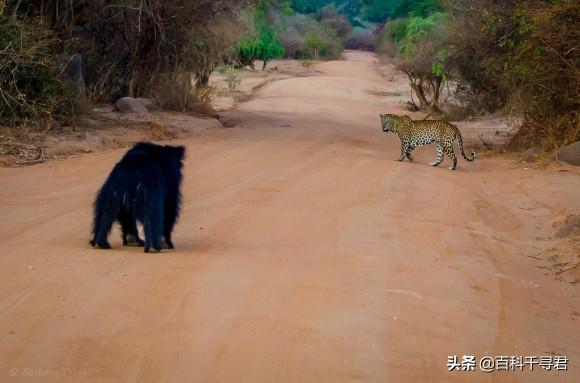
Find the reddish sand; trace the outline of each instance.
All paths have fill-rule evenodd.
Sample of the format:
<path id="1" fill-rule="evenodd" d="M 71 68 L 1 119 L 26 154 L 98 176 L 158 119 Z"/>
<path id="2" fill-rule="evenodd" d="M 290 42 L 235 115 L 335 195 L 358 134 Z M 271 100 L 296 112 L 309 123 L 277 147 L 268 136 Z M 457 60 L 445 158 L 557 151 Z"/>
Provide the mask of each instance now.
<path id="1" fill-rule="evenodd" d="M 403 112 L 397 102 L 390 104 L 372 92 L 403 86 L 380 77 L 373 54 L 349 53 L 346 60 L 316 65 L 319 76 L 287 79 L 265 85 L 256 97 L 228 114 L 241 125 L 234 129 L 211 130 L 198 137 L 173 142 L 187 145 L 183 213 L 174 235 L 177 250 L 154 255 L 121 246 L 117 228 L 111 235 L 112 251 L 93 250 L 88 246 L 92 201 L 96 191 L 124 150 L 90 154 L 74 159 L 18 169 L 0 170 L 0 382 L 249 382 L 580 382 L 580 297 L 578 286 L 558 279 L 541 258 L 559 244 L 548 238 L 557 230 L 551 226 L 564 216 L 580 212 L 580 176 L 576 173 L 527 169 L 514 161 L 482 159 L 470 164 L 460 159 L 457 172 L 425 165 L 435 156 L 433 146 L 417 150 L 415 163 L 393 161 L 398 155 L 398 139 L 380 132 L 379 112 Z M 447 356 L 546 355 L 568 355 L 568 372 L 545 371 L 537 366 L 532 372 L 447 372 Z"/>

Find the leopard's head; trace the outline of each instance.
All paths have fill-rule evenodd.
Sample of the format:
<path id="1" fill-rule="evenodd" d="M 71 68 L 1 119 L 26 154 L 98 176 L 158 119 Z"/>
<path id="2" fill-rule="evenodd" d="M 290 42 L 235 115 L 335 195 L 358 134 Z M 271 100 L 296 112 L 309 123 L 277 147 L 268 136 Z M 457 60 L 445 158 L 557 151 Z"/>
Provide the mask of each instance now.
<path id="1" fill-rule="evenodd" d="M 400 116 L 393 114 L 380 114 L 381 122 L 381 124 L 383 132 L 397 132 L 398 128 L 402 121 L 405 117 L 408 118 L 407 116 Z"/>

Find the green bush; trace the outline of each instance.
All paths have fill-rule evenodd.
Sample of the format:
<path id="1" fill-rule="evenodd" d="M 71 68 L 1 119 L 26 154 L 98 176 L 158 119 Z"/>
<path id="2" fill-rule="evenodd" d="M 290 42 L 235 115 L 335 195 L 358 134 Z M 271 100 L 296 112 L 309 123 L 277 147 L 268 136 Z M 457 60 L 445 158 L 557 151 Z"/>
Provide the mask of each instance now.
<path id="1" fill-rule="evenodd" d="M 238 55 L 254 60 L 260 60 L 264 61 L 264 68 L 269 60 L 284 56 L 284 48 L 279 40 L 274 36 L 273 32 L 263 28 L 255 37 L 246 37 L 239 41 L 236 47 Z"/>
<path id="2" fill-rule="evenodd" d="M 313 58 L 318 58 L 320 55 L 320 51 L 324 48 L 324 44 L 318 35 L 309 31 L 304 40 L 304 50 L 310 52 Z"/>
<path id="3" fill-rule="evenodd" d="M 389 22 L 386 26 L 386 32 L 388 35 L 394 42 L 399 43 L 406 37 L 407 33 L 407 19 L 396 19 Z"/>
<path id="4" fill-rule="evenodd" d="M 401 0 L 362 0 L 360 14 L 364 20 L 368 20 L 374 22 L 382 22 L 387 19 L 391 17 L 395 14 L 395 10 L 400 6 Z"/>
<path id="5" fill-rule="evenodd" d="M 445 15 L 441 13 L 436 13 L 425 17 L 412 17 L 406 20 L 406 21 L 403 25 L 399 26 L 400 29 L 394 31 L 395 35 L 395 40 L 399 45 L 401 54 L 405 57 L 410 57 L 414 54 L 419 43 L 430 35 L 436 27 L 442 24 Z M 404 29 L 404 35 L 403 32 L 403 27 Z"/>
<path id="6" fill-rule="evenodd" d="M 393 20 L 386 23 L 379 33 L 377 45 L 377 51 L 381 54 L 392 56 L 398 56 L 397 66 L 408 76 L 413 93 L 418 99 L 419 103 L 417 107 L 432 112 L 440 112 L 441 94 L 446 81 L 450 75 L 447 61 L 448 55 L 447 47 L 443 43 L 441 25 L 445 23 L 446 13 L 436 12 L 424 17 L 420 16 L 413 16 L 406 18 Z"/>
<path id="7" fill-rule="evenodd" d="M 399 59 L 399 66 L 409 77 L 412 89 L 419 97 L 422 107 L 432 108 L 434 99 L 438 98 L 441 84 L 452 75 L 457 84 L 456 99 L 465 106 L 467 114 L 479 114 L 487 112 L 502 112 L 511 114 L 523 122 L 520 130 L 513 143 L 513 147 L 528 146 L 532 143 L 542 143 L 548 151 L 563 144 L 580 140 L 580 76 L 577 69 L 580 65 L 578 42 L 580 38 L 580 8 L 575 0 L 564 0 L 549 2 L 537 0 L 463 0 L 450 2 L 446 13 L 440 12 L 434 1 L 413 1 L 402 3 L 398 13 L 406 18 L 387 22 L 379 35 L 379 52 L 388 53 L 393 50 L 389 44 L 395 44 Z"/>
<path id="8" fill-rule="evenodd" d="M 283 14 L 287 13 L 289 8 L 289 4 L 285 1 L 277 5 L 281 8 L 273 8 L 268 0 L 260 0 L 255 9 L 250 14 L 246 14 L 247 23 L 251 25 L 248 33 L 237 42 L 235 49 L 237 56 L 238 66 L 249 64 L 253 67 L 253 60 L 263 60 L 263 69 L 265 69 L 268 61 L 275 58 L 283 57 L 284 53 L 284 47 L 277 36 L 277 29 L 273 25 L 272 19 L 275 10 L 279 10 Z"/>

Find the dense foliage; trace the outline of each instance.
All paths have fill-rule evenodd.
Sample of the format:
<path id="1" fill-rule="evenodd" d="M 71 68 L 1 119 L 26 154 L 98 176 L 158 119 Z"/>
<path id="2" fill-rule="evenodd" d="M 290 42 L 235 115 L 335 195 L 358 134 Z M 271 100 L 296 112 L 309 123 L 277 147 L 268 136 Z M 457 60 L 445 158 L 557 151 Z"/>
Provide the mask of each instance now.
<path id="1" fill-rule="evenodd" d="M 49 120 L 53 115 L 70 113 L 73 105 L 67 101 L 70 89 L 57 78 L 58 73 L 54 69 L 56 63 L 52 53 L 58 42 L 54 34 L 35 19 L 26 21 L 21 21 L 0 15 L 0 76 L 0 122 L 10 120 L 16 123 L 25 123 L 26 119 L 37 120 Z"/>
<path id="2" fill-rule="evenodd" d="M 284 29 L 280 34 L 286 53 L 286 57 L 295 58 L 338 58 L 342 51 L 345 38 L 347 37 L 351 30 L 351 25 L 346 17 L 338 12 L 338 10 L 332 5 L 327 5 L 314 14 L 310 15 L 305 15 L 296 13 L 283 19 Z"/>
<path id="3" fill-rule="evenodd" d="M 332 5 L 336 7 L 341 13 L 345 15 L 352 21 L 356 19 L 365 20 L 375 22 L 383 22 L 388 19 L 412 16 L 419 16 L 424 17 L 435 12 L 441 11 L 441 6 L 437 0 L 331 0 L 292 0 L 292 7 L 296 12 L 305 14 L 314 13 L 325 6 Z"/>
<path id="4" fill-rule="evenodd" d="M 387 22 L 380 32 L 377 52 L 398 58 L 398 67 L 408 76 L 412 90 L 419 103 L 416 107 L 429 111 L 440 113 L 442 90 L 450 75 L 447 63 L 448 48 L 444 42 L 442 25 L 444 25 L 448 16 L 444 13 L 438 12 L 423 16 L 418 12 L 403 18 L 399 18 Z"/>
<path id="5" fill-rule="evenodd" d="M 326 4 L 315 9 L 314 4 L 305 2 L 300 3 L 290 2 L 286 0 L 260 0 L 254 11 L 245 17 L 250 27 L 247 34 L 240 39 L 235 48 L 236 56 L 234 60 L 238 66 L 248 65 L 253 66 L 253 60 L 263 60 L 265 66 L 269 59 L 278 57 L 297 58 L 339 58 L 345 40 L 352 28 L 347 16 L 342 12 L 331 2 L 319 2 L 315 4 Z M 298 11 L 307 12 L 313 10 L 306 14 Z"/>
<path id="6" fill-rule="evenodd" d="M 576 1 L 568 0 L 543 1 L 481 0 L 448 1 L 444 8 L 432 0 L 401 2 L 394 15 L 395 19 L 387 21 L 380 33 L 378 52 L 398 58 L 399 66 L 408 75 L 420 108 L 433 111 L 441 108 L 441 91 L 446 80 L 451 79 L 456 86 L 455 98 L 465 107 L 465 113 L 473 115 L 490 112 L 502 112 L 516 117 L 524 123 L 513 144 L 520 145 L 541 141 L 548 150 L 580 139 L 580 53 L 577 48 L 580 37 L 580 7 Z"/>
<path id="7" fill-rule="evenodd" d="M 237 59 L 240 64 L 248 64 L 253 67 L 254 60 L 263 60 L 263 70 L 266 66 L 268 61 L 274 58 L 283 57 L 284 53 L 284 48 L 277 35 L 278 31 L 273 20 L 274 14 L 274 10 L 278 9 L 287 12 L 289 4 L 285 2 L 279 3 L 276 8 L 272 6 L 268 0 L 260 0 L 255 9 L 251 14 L 246 16 L 248 20 L 253 26 L 248 32 L 248 34 L 241 38 L 236 45 L 235 50 L 237 55 Z"/>
<path id="8" fill-rule="evenodd" d="M 47 0 L 2 0 L 3 12 L 0 16 L 0 42 L 1 46 L 0 71 L 3 95 L 0 99 L 1 116 L 5 123 L 16 123 L 23 118 L 52 114 L 60 109 L 66 96 L 66 82 L 61 73 L 72 54 L 79 53 L 82 58 L 86 88 L 91 99 L 110 101 L 122 96 L 149 96 L 156 94 L 171 107 L 185 109 L 194 101 L 191 79 L 200 84 L 206 83 L 212 70 L 220 61 L 224 51 L 235 42 L 243 26 L 238 17 L 238 9 L 252 4 L 246 0 L 199 0 L 194 2 L 183 0 L 87 0 L 68 1 Z"/>
<path id="9" fill-rule="evenodd" d="M 265 63 L 275 57 L 306 58 L 338 58 L 344 46 L 355 49 L 376 49 L 379 54 L 395 57 L 399 66 L 408 76 L 418 107 L 433 112 L 446 112 L 442 93 L 448 81 L 455 86 L 454 99 L 471 115 L 500 111 L 516 115 L 524 123 L 516 142 L 542 141 L 547 149 L 580 139 L 580 50 L 580 7 L 575 0 L 270 0 L 74 0 L 0 0 L 0 124 L 22 124 L 29 120 L 50 120 L 53 116 L 71 114 L 77 107 L 78 98 L 67 80 L 66 64 L 75 52 L 81 55 L 87 94 L 91 100 L 113 100 L 122 96 L 157 96 L 167 107 L 186 109 L 195 101 L 195 86 L 206 84 L 212 71 L 228 51 L 242 65 L 252 64 L 257 58 Z"/>

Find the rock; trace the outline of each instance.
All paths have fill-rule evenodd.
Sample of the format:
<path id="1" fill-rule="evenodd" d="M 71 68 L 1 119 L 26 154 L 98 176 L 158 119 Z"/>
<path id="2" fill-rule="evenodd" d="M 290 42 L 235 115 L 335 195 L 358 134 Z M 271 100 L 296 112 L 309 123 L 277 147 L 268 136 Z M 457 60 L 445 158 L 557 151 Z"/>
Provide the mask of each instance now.
<path id="1" fill-rule="evenodd" d="M 93 106 L 93 112 L 100 113 L 109 113 L 115 111 L 115 106 L 111 104 L 104 104 L 100 105 L 96 105 L 94 108 Z"/>
<path id="2" fill-rule="evenodd" d="M 136 100 L 140 102 L 142 104 L 150 111 L 155 111 L 160 109 L 158 104 L 156 100 L 152 98 L 136 98 Z"/>
<path id="3" fill-rule="evenodd" d="M 123 113 L 133 113 L 144 114 L 148 113 L 148 109 L 138 100 L 132 97 L 124 97 L 120 99 L 115 103 L 117 109 Z"/>
<path id="4" fill-rule="evenodd" d="M 536 159 L 543 153 L 543 149 L 542 148 L 538 146 L 534 146 L 525 151 L 520 154 L 520 157 L 522 161 L 528 161 Z"/>
<path id="5" fill-rule="evenodd" d="M 566 146 L 556 151 L 554 155 L 554 158 L 560 161 L 562 161 L 575 166 L 580 166 L 580 141 L 571 144 Z"/>

